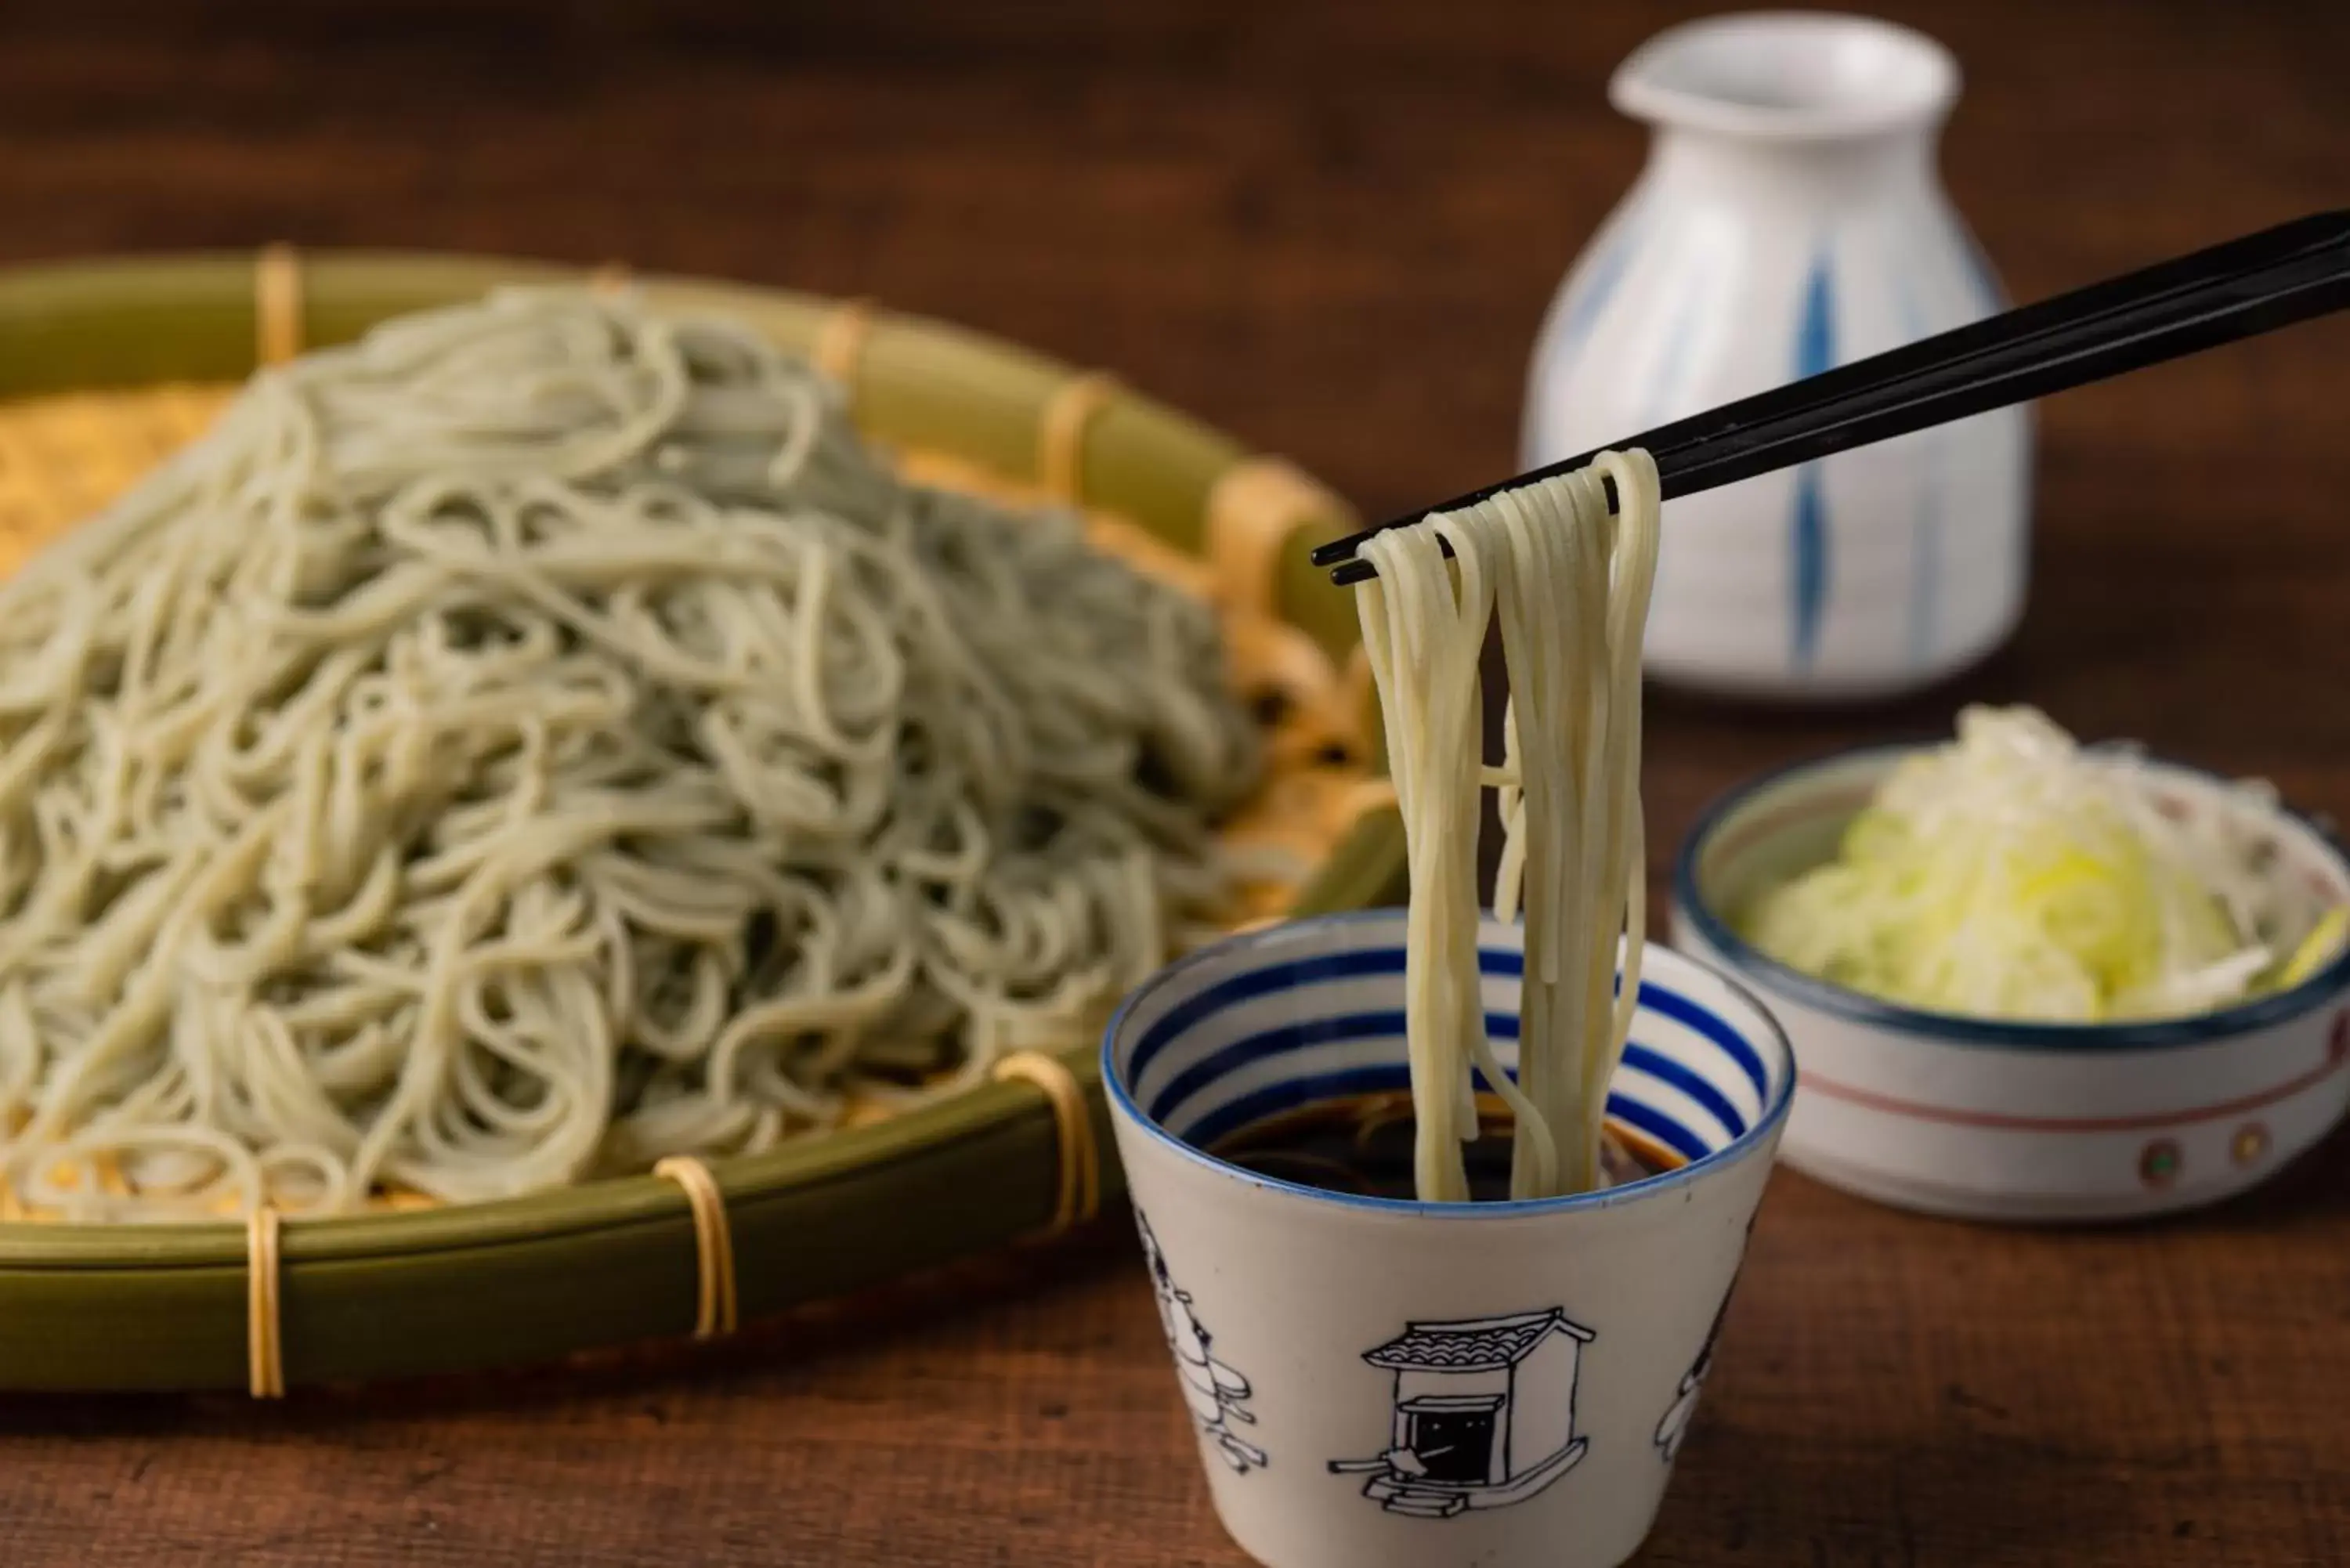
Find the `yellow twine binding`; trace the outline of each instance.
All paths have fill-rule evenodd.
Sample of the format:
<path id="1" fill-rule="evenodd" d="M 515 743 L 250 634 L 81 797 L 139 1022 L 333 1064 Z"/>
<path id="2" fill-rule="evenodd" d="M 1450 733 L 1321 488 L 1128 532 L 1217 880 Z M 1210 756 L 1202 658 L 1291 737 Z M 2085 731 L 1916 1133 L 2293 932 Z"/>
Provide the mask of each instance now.
<path id="1" fill-rule="evenodd" d="M 256 1400 L 283 1398 L 286 1393 L 281 1326 L 280 1258 L 281 1221 L 276 1210 L 265 1205 L 249 1216 L 247 1231 L 248 1258 L 248 1384 L 250 1396 Z"/>
<path id="2" fill-rule="evenodd" d="M 672 1181 L 682 1190 L 688 1201 L 695 1234 L 697 1260 L 697 1310 L 693 1337 L 702 1341 L 734 1333 L 739 1324 L 738 1299 L 732 1238 L 723 1193 L 716 1179 L 703 1161 L 690 1156 L 671 1156 L 655 1164 L 653 1175 Z"/>
<path id="3" fill-rule="evenodd" d="M 1236 463 L 1219 476 L 1208 497 L 1203 523 L 1202 550 L 1215 575 L 1220 600 L 1225 607 L 1278 619 L 1281 555 L 1302 525 L 1317 522 L 1333 528 L 1347 524 L 1353 514 L 1343 501 L 1284 459 L 1257 455 Z"/>
<path id="4" fill-rule="evenodd" d="M 872 329 L 876 303 L 869 298 L 861 297 L 843 302 L 822 321 L 813 341 L 809 356 L 817 368 L 840 386 L 849 406 L 853 407 L 864 349 Z"/>
<path id="5" fill-rule="evenodd" d="M 1085 437 L 1093 420 L 1122 389 L 1117 379 L 1102 371 L 1079 375 L 1062 383 L 1048 399 L 1040 419 L 1036 471 L 1042 486 L 1055 498 L 1074 505 L 1083 502 L 1083 454 Z"/>
<path id="6" fill-rule="evenodd" d="M 304 306 L 301 270 L 296 254 L 291 246 L 277 243 L 263 249 L 257 257 L 255 277 L 257 362 L 264 367 L 282 365 L 297 357 L 302 350 Z"/>
<path id="7" fill-rule="evenodd" d="M 1043 1091 L 1055 1116 L 1058 1147 L 1055 1210 L 1042 1239 L 1058 1236 L 1076 1224 L 1090 1221 L 1100 1212 L 1100 1167 L 1086 1093 L 1068 1065 L 1055 1057 L 1030 1049 L 1011 1054 L 995 1063 L 992 1076 L 1000 1083 L 1021 1078 Z"/>

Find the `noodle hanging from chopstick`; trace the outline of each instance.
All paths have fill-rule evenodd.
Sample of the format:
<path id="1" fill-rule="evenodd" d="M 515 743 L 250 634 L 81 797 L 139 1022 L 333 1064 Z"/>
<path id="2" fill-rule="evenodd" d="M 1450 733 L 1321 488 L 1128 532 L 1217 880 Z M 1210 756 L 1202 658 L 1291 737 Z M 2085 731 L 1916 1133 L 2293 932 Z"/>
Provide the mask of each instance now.
<path id="1" fill-rule="evenodd" d="M 1463 1145 L 1476 1134 L 1475 1085 L 1480 1076 L 1516 1115 L 1511 1196 L 1524 1199 L 1586 1190 L 1598 1184 L 1607 1083 L 1619 1061 L 1637 1001 L 1646 919 L 1644 833 L 1639 800 L 1640 647 L 1657 560 L 1659 497 L 1654 462 L 1639 451 L 1604 453 L 1587 468 L 1370 537 L 1359 551 L 1378 574 L 1357 589 L 1365 645 L 1379 694 L 1408 848 L 1412 893 L 1407 925 L 1406 1032 L 1417 1132 L 1414 1177 L 1422 1200 L 1468 1200 Z M 1478 950 L 1477 845 L 1481 784 L 1495 785 L 1505 837 L 1493 904 L 1501 919 L 1523 911 L 1525 961 L 1516 1076 L 1504 1073 L 1486 1035 Z M 1498 624 L 1510 688 L 1502 767 L 1482 766 L 1479 660 L 1488 625 Z M 1601 480 L 1613 480 L 1620 508 L 1611 514 Z"/>

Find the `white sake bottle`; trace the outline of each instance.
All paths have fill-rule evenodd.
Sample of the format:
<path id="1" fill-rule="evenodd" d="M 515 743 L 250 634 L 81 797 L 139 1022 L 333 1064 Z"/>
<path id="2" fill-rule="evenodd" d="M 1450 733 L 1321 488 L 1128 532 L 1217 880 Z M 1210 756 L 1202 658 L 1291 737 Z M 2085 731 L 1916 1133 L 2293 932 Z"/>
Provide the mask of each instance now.
<path id="1" fill-rule="evenodd" d="M 1922 34 L 1869 18 L 1776 12 L 1711 18 L 1667 30 L 1634 52 L 1611 81 L 1612 102 L 1655 128 L 1647 166 L 1561 286 L 1534 354 L 1523 442 L 1528 467 L 1624 440 L 1662 423 L 1978 319 L 2005 307 L 2000 288 L 1939 184 L 1935 157 L 1939 127 L 1957 96 L 1959 74 L 1950 53 Z M 1731 695 L 1796 700 L 1877 697 L 1925 685 L 1984 658 L 2012 631 L 2025 599 L 2032 431 L 2027 410 L 2007 409 L 1669 503 L 1647 645 L 1648 670 L 1664 683 Z"/>

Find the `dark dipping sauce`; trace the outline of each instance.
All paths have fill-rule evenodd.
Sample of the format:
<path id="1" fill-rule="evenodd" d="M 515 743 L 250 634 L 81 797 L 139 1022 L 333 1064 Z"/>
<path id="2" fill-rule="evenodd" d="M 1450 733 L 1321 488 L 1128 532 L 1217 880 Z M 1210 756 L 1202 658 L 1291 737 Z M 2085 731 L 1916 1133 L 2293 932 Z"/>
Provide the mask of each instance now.
<path id="1" fill-rule="evenodd" d="M 1266 1177 L 1340 1194 L 1414 1200 L 1413 1155 L 1416 1128 L 1409 1093 L 1398 1091 L 1318 1102 L 1263 1119 L 1220 1139 L 1209 1151 L 1221 1159 Z M 1515 1117 L 1499 1097 L 1478 1095 L 1479 1136 L 1463 1148 L 1471 1202 L 1508 1199 Z M 1617 1186 L 1677 1168 L 1683 1161 L 1676 1155 L 1611 1124 L 1606 1130 L 1602 1161 L 1607 1186 Z"/>

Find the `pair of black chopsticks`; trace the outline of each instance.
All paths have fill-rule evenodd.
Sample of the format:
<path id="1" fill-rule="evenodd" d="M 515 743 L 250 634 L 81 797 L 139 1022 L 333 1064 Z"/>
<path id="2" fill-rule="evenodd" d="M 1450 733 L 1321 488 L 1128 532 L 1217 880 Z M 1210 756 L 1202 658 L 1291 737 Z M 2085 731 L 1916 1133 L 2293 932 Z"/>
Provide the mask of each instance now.
<path id="1" fill-rule="evenodd" d="M 2350 306 L 2350 209 L 2311 216 L 2003 314 L 1627 438 L 1615 448 L 1645 448 L 1656 462 L 1663 497 L 1688 495 L 2002 406 L 2024 401 Z M 1495 483 L 1321 546 L 1310 557 L 1343 586 L 1375 575 L 1355 551 L 1370 535 L 1438 512 L 1458 512 L 1503 492 L 1586 466 L 1596 451 Z"/>

